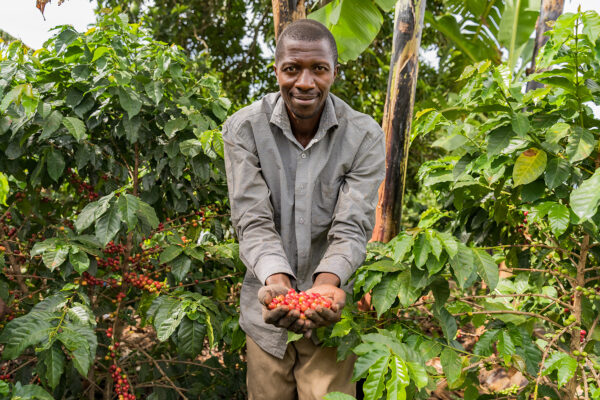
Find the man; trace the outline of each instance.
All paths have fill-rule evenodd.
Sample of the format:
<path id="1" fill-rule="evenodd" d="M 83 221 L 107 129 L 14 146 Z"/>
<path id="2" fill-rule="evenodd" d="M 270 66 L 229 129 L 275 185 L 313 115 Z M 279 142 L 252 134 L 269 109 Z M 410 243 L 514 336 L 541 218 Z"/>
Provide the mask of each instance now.
<path id="1" fill-rule="evenodd" d="M 240 256 L 248 269 L 242 286 L 240 324 L 247 335 L 247 379 L 249 398 L 254 400 L 320 399 L 328 392 L 337 391 L 355 395 L 355 386 L 351 381 L 354 358 L 337 363 L 336 349 L 317 346 L 315 337 L 308 339 L 312 329 L 339 321 L 349 287 L 348 279 L 364 260 L 366 244 L 372 233 L 377 190 L 384 176 L 384 136 L 378 124 L 370 117 L 355 111 L 329 91 L 338 73 L 337 50 L 334 38 L 324 25 L 312 20 L 301 20 L 292 24 L 282 32 L 276 47 L 274 70 L 280 89 L 234 114 L 224 125 L 223 134 L 232 219 L 240 245 Z M 282 307 L 270 310 L 266 307 L 276 295 L 286 294 L 289 288 L 319 293 L 332 301 L 331 309 L 319 307 L 305 312 L 307 318 L 302 320 L 298 311 Z M 306 334 L 303 339 L 287 344 L 287 330 Z"/>

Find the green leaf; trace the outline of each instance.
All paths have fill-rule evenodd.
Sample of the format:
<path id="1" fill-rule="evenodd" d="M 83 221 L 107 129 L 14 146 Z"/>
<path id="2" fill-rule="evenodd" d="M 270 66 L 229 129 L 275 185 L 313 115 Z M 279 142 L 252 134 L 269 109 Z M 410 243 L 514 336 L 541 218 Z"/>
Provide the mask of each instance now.
<path id="1" fill-rule="evenodd" d="M 121 106 L 125 109 L 128 115 L 129 119 L 131 119 L 139 113 L 141 109 L 142 103 L 138 94 L 129 87 L 118 87 L 118 95 Z"/>
<path id="2" fill-rule="evenodd" d="M 520 48 L 528 41 L 531 34 L 535 30 L 535 25 L 539 12 L 539 2 L 524 0 L 509 0 L 505 2 L 504 11 L 500 20 L 497 39 L 501 45 L 507 49 L 509 57 L 507 62 L 509 70 L 513 71 L 520 54 Z"/>
<path id="3" fill-rule="evenodd" d="M 187 357 L 194 358 L 200 354 L 204 346 L 204 338 L 206 335 L 206 325 L 196 320 L 193 321 L 186 317 L 184 317 L 181 322 L 178 331 L 177 341 L 178 345 L 178 352 Z"/>
<path id="4" fill-rule="evenodd" d="M 162 99 L 164 90 L 163 91 L 163 86 L 161 82 L 159 81 L 151 81 L 145 85 L 144 88 L 146 92 L 146 93 L 150 99 L 154 101 L 155 105 L 159 105 Z"/>
<path id="5" fill-rule="evenodd" d="M 77 272 L 81 274 L 89 268 L 90 261 L 86 253 L 71 245 L 69 252 L 69 261 Z"/>
<path id="6" fill-rule="evenodd" d="M 571 168 L 568 162 L 563 159 L 559 158 L 553 158 L 548 162 L 545 173 L 544 178 L 546 184 L 548 188 L 552 190 L 568 180 L 570 176 L 571 172 Z"/>
<path id="7" fill-rule="evenodd" d="M 367 400 L 379 400 L 382 396 L 385 385 L 385 380 L 388 368 L 388 364 L 390 357 L 389 355 L 379 359 L 373 364 L 369 370 L 369 373 L 363 385 L 364 399 Z"/>
<path id="8" fill-rule="evenodd" d="M 202 144 L 199 140 L 195 139 L 191 139 L 183 141 L 179 144 L 181 153 L 187 157 L 192 158 L 199 154 L 203 153 L 203 149 Z"/>
<path id="9" fill-rule="evenodd" d="M 512 115 L 511 124 L 513 131 L 517 133 L 521 137 L 526 137 L 527 133 L 528 133 L 530 128 L 530 124 L 527 115 L 521 112 Z"/>
<path id="10" fill-rule="evenodd" d="M 503 358 L 505 363 L 510 365 L 510 361 L 512 356 L 515 352 L 515 346 L 510 335 L 507 331 L 503 331 L 499 333 L 497 348 L 499 353 Z"/>
<path id="11" fill-rule="evenodd" d="M 323 398 L 325 400 L 356 400 L 356 398 L 350 395 L 339 392 L 331 392 L 326 394 Z"/>
<path id="12" fill-rule="evenodd" d="M 179 245 L 170 245 L 163 250 L 160 256 L 160 262 L 161 264 L 170 262 L 178 256 L 183 252 L 183 248 Z"/>
<path id="13" fill-rule="evenodd" d="M 491 256 L 485 250 L 473 248 L 473 256 L 478 272 L 480 276 L 486 283 L 491 291 L 495 289 L 498 283 L 499 278 L 499 274 L 498 267 L 496 263 Z"/>
<path id="14" fill-rule="evenodd" d="M 190 269 L 191 265 L 191 258 L 182 255 L 174 260 L 171 264 L 172 268 L 171 267 L 171 272 L 178 282 L 184 281 L 183 280 L 188 273 Z"/>
<path id="15" fill-rule="evenodd" d="M 75 117 L 65 117 L 62 121 L 63 125 L 67 128 L 68 132 L 79 142 L 86 137 L 86 128 L 84 122 L 79 119 Z"/>
<path id="16" fill-rule="evenodd" d="M 186 119 L 180 118 L 176 118 L 168 121 L 165 125 L 164 130 L 167 135 L 170 139 L 174 137 L 177 132 L 182 130 L 186 128 L 188 123 Z"/>
<path id="17" fill-rule="evenodd" d="M 456 335 L 457 330 L 457 326 L 455 318 L 444 308 L 434 308 L 434 315 L 440 323 L 443 332 L 446 339 L 448 343 L 453 340 Z"/>
<path id="18" fill-rule="evenodd" d="M 95 62 L 105 54 L 110 52 L 111 50 L 110 48 L 103 46 L 102 46 L 95 49 L 93 55 L 92 62 Z"/>
<path id="19" fill-rule="evenodd" d="M 377 312 L 378 317 L 380 316 L 392 306 L 400 291 L 402 284 L 400 278 L 400 274 L 396 273 L 397 274 L 385 274 L 380 282 L 373 290 L 372 302 Z"/>
<path id="20" fill-rule="evenodd" d="M 573 163 L 580 161 L 588 157 L 592 152 L 596 144 L 596 141 L 593 134 L 586 129 L 576 126 L 575 126 L 573 134 L 569 135 L 569 140 L 566 149 L 566 154 L 572 164 Z"/>
<path id="21" fill-rule="evenodd" d="M 159 306 L 154 316 L 154 326 L 156 330 L 158 340 L 162 342 L 166 341 L 173 333 L 177 328 L 185 315 L 181 302 L 171 298 L 166 298 Z"/>
<path id="22" fill-rule="evenodd" d="M 137 213 L 139 206 L 139 199 L 135 196 L 128 194 L 122 194 L 117 201 L 117 205 L 120 211 L 122 219 L 127 225 L 130 232 L 136 227 L 138 220 Z"/>
<path id="23" fill-rule="evenodd" d="M 484 334 L 480 336 L 474 347 L 473 352 L 478 355 L 485 356 L 490 356 L 494 351 L 493 345 L 496 339 L 496 338 L 500 331 L 498 330 L 487 330 Z"/>
<path id="24" fill-rule="evenodd" d="M 383 11 L 387 12 L 393 9 L 396 4 L 396 0 L 375 0 L 375 2 Z"/>
<path id="25" fill-rule="evenodd" d="M 437 237 L 441 240 L 443 246 L 448 254 L 449 258 L 455 257 L 458 251 L 458 243 L 456 239 L 452 234 L 445 232 L 436 232 Z"/>
<path id="26" fill-rule="evenodd" d="M 431 253 L 435 256 L 435 258 L 439 260 L 442 253 L 442 245 L 441 240 L 437 237 L 436 232 L 431 230 L 427 230 L 426 233 L 427 240 L 429 244 L 431 249 Z"/>
<path id="27" fill-rule="evenodd" d="M 383 17 L 377 6 L 372 1 L 354 0 L 346 0 L 339 2 L 332 2 L 312 13 L 307 16 L 307 18 L 314 19 L 324 24 L 331 32 L 336 40 L 341 64 L 356 59 L 372 42 L 378 33 L 383 22 Z"/>
<path id="28" fill-rule="evenodd" d="M 0 204 L 7 206 L 6 201 L 7 198 L 10 192 L 10 187 L 6 175 L 1 172 L 0 173 Z"/>
<path id="29" fill-rule="evenodd" d="M 48 332 L 52 327 L 50 322 L 54 317 L 53 313 L 45 312 L 33 312 L 14 319 L 7 324 L 0 335 L 0 343 L 5 344 L 2 354 L 2 359 L 15 359 L 28 347 L 37 344 L 48 337 Z"/>
<path id="30" fill-rule="evenodd" d="M 2 380 L 0 382 L 0 396 L 8 396 L 11 391 L 11 389 L 9 385 L 6 381 Z"/>
<path id="31" fill-rule="evenodd" d="M 442 278 L 437 278 L 430 286 L 430 287 L 435 298 L 435 307 L 441 307 L 445 304 L 448 299 L 450 294 L 450 290 L 448 281 Z"/>
<path id="32" fill-rule="evenodd" d="M 121 213 L 117 205 L 113 204 L 106 213 L 96 220 L 95 227 L 95 237 L 99 240 L 103 247 L 107 245 L 115 236 L 119 230 L 121 225 L 121 219 L 122 221 Z"/>
<path id="33" fill-rule="evenodd" d="M 568 207 L 558 203 L 554 203 L 550 209 L 548 215 L 550 226 L 553 233 L 557 237 L 564 233 L 567 228 L 569 224 L 570 218 L 570 213 Z"/>
<path id="34" fill-rule="evenodd" d="M 0 103 L 0 112 L 4 112 L 7 110 L 11 103 L 16 102 L 18 102 L 20 97 L 23 90 L 23 87 L 24 86 L 20 85 L 15 87 L 5 95 Z"/>
<path id="35" fill-rule="evenodd" d="M 424 232 L 421 232 L 417 238 L 414 244 L 413 251 L 415 263 L 417 267 L 423 266 L 426 262 L 428 258 L 428 254 L 431 252 L 431 247 L 429 242 Z"/>
<path id="36" fill-rule="evenodd" d="M 288 345 L 289 343 L 297 341 L 303 338 L 305 336 L 301 333 L 295 333 L 291 331 L 287 331 L 287 341 Z"/>
<path id="37" fill-rule="evenodd" d="M 450 348 L 446 347 L 442 352 L 440 356 L 440 360 L 442 367 L 447 379 L 450 384 L 454 383 L 460 379 L 462 371 L 462 362 L 460 357 L 455 350 Z"/>
<path id="38" fill-rule="evenodd" d="M 557 143 L 563 138 L 569 135 L 571 127 L 568 123 L 560 122 L 555 124 L 550 128 L 548 130 L 546 134 L 546 140 L 551 143 Z"/>
<path id="39" fill-rule="evenodd" d="M 578 361 L 567 354 L 555 350 L 545 362 L 545 366 L 543 371 L 543 375 L 548 375 L 554 371 L 558 371 L 558 378 L 557 382 L 559 388 L 565 385 L 574 375 L 578 365 Z"/>
<path id="40" fill-rule="evenodd" d="M 137 213 L 138 217 L 142 220 L 149 226 L 153 229 L 157 228 L 160 222 L 159 221 L 155 211 L 153 207 L 143 201 L 138 199 L 137 207 L 138 207 Z"/>
<path id="41" fill-rule="evenodd" d="M 406 362 L 407 366 L 408 366 L 410 375 L 416 386 L 420 389 L 424 388 L 428 383 L 428 375 L 423 364 L 416 362 Z"/>
<path id="42" fill-rule="evenodd" d="M 55 247 L 49 248 L 42 253 L 42 259 L 45 265 L 52 271 L 64 263 L 66 260 L 69 253 L 70 246 L 59 244 Z"/>
<path id="43" fill-rule="evenodd" d="M 517 159 L 514 165 L 513 172 L 513 180 L 515 186 L 527 184 L 536 180 L 545 171 L 547 157 L 546 153 L 542 150 L 534 148 L 530 148 L 521 154 Z"/>
<path id="44" fill-rule="evenodd" d="M 91 225 L 96 219 L 96 213 L 100 206 L 99 202 L 91 202 L 86 205 L 78 216 L 76 221 L 74 225 L 78 232 L 80 233 Z"/>
<path id="45" fill-rule="evenodd" d="M 12 400 L 55 400 L 52 396 L 41 387 L 36 385 L 30 384 L 31 385 L 20 386 L 20 382 L 16 384 L 15 389 L 12 395 Z"/>
<path id="46" fill-rule="evenodd" d="M 50 137 L 60 126 L 63 120 L 63 115 L 59 111 L 55 110 L 43 121 L 42 125 L 42 129 L 43 127 L 42 133 L 38 139 L 38 141 L 44 140 Z M 69 131 L 72 135 L 74 134 L 70 131 Z"/>
<path id="47" fill-rule="evenodd" d="M 61 153 L 53 149 L 50 149 L 47 154 L 46 159 L 46 164 L 48 169 L 48 173 L 51 178 L 56 182 L 58 182 L 58 180 L 62 174 L 65 166 L 65 162 L 63 157 Z"/>
<path id="48" fill-rule="evenodd" d="M 414 240 L 414 236 L 405 234 L 400 234 L 389 243 L 393 250 L 392 257 L 395 263 L 402 261 L 411 248 L 413 244 Z"/>
<path id="49" fill-rule="evenodd" d="M 63 327 L 63 329 L 57 336 L 58 340 L 65 346 L 72 358 L 73 364 L 79 373 L 83 376 L 87 376 L 89 369 L 93 362 L 93 358 L 90 352 L 90 347 L 86 338 L 70 328 Z"/>
<path id="50" fill-rule="evenodd" d="M 379 348 L 368 348 L 370 350 L 359 356 L 355 363 L 352 381 L 356 381 L 365 376 L 376 361 L 389 356 L 389 350 L 386 349 L 385 351 Z"/>
<path id="51" fill-rule="evenodd" d="M 595 43 L 598 39 L 600 35 L 600 18 L 597 11 L 591 10 L 582 12 L 583 32 L 586 36 L 587 35 L 591 43 Z"/>
<path id="52" fill-rule="evenodd" d="M 474 270 L 473 253 L 471 249 L 463 244 L 458 242 L 458 250 L 455 257 L 450 258 L 450 264 L 453 270 L 457 280 L 457 282 L 461 288 L 464 288 Z"/>
<path id="53" fill-rule="evenodd" d="M 387 399 L 392 400 L 402 400 L 406 399 L 406 393 L 405 389 L 410 382 L 408 368 L 405 362 L 397 356 L 393 356 L 389 362 L 391 373 L 391 378 L 387 382 L 386 386 L 387 392 Z"/>
<path id="54" fill-rule="evenodd" d="M 573 211 L 579 218 L 582 222 L 591 218 L 596 214 L 598 208 L 598 204 L 600 200 L 600 169 L 597 169 L 589 179 L 583 181 L 580 186 L 576 188 L 571 192 L 570 199 L 570 205 Z"/>
<path id="55" fill-rule="evenodd" d="M 45 377 L 49 385 L 53 390 L 57 386 L 64 371 L 66 360 L 64 354 L 58 345 L 54 344 L 50 349 L 42 351 L 38 355 L 38 360 L 45 365 Z"/>

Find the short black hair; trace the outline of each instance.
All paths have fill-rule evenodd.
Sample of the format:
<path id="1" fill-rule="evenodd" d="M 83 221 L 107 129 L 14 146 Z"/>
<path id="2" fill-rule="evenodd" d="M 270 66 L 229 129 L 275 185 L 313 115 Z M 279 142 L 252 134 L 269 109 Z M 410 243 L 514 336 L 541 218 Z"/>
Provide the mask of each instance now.
<path id="1" fill-rule="evenodd" d="M 283 40 L 290 39 L 314 42 L 315 41 L 326 40 L 330 47 L 333 53 L 333 66 L 335 67 L 338 63 L 338 53 L 336 41 L 332 34 L 325 25 L 317 21 L 309 19 L 300 19 L 287 26 L 280 35 L 277 41 L 275 53 L 275 62 L 282 57 Z"/>

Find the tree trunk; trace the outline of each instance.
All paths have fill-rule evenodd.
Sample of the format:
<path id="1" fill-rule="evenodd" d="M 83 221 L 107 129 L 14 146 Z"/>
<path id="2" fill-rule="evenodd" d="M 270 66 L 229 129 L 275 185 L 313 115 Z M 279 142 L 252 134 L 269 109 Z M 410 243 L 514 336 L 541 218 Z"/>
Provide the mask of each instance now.
<path id="1" fill-rule="evenodd" d="M 292 22 L 297 20 L 306 18 L 306 13 L 304 0 L 272 0 L 272 4 L 275 30 L 275 36 L 276 40 L 285 27 Z"/>
<path id="2" fill-rule="evenodd" d="M 420 45 L 426 0 L 398 0 L 396 6 L 395 23 L 390 71 L 388 81 L 387 95 L 382 125 L 386 138 L 386 177 L 379 190 L 379 200 L 376 212 L 376 221 L 374 231 L 371 240 L 387 242 L 398 234 L 401 222 L 402 203 L 405 183 L 411 125 L 418 70 L 418 52 Z"/>
<path id="3" fill-rule="evenodd" d="M 540 11 L 536 26 L 536 37 L 533 52 L 531 66 L 528 70 L 528 75 L 536 71 L 536 58 L 541 48 L 542 48 L 549 38 L 549 37 L 543 34 L 552 28 L 548 24 L 548 22 L 555 21 L 563 12 L 564 4 L 564 0 L 542 0 Z M 526 89 L 528 91 L 543 87 L 543 84 L 535 81 L 528 81 Z"/>

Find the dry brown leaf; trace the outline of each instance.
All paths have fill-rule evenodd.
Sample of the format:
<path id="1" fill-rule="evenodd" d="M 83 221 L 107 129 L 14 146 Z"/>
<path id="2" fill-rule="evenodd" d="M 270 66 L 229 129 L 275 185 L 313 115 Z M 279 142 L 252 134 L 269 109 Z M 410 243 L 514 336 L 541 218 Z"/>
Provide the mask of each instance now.
<path id="1" fill-rule="evenodd" d="M 46 5 L 52 1 L 50 0 L 36 0 L 36 6 L 40 11 L 45 20 L 44 12 Z M 66 0 L 58 0 L 58 5 L 60 6 Z"/>

